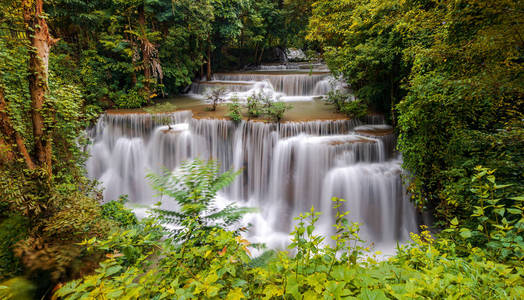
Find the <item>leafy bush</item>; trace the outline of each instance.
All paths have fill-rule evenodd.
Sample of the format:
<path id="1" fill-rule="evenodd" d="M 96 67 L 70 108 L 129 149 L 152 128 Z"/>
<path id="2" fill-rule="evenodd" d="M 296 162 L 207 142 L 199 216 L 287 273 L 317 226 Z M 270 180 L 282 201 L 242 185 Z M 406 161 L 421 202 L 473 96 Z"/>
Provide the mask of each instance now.
<path id="1" fill-rule="evenodd" d="M 133 225 L 123 228 L 116 227 L 106 238 L 102 239 L 95 237 L 80 243 L 81 246 L 85 246 L 89 252 L 94 253 L 101 252 L 106 253 L 106 257 L 113 259 L 123 266 L 130 266 L 142 263 L 147 259 L 151 258 L 161 246 L 162 239 L 165 235 L 165 230 L 158 222 L 158 220 L 151 218 L 146 218 Z"/>
<path id="2" fill-rule="evenodd" d="M 261 92 L 257 93 L 255 93 L 247 98 L 247 109 L 249 118 L 256 118 L 263 114 L 263 103 L 264 103 L 268 102 L 266 101 L 267 95 Z"/>
<path id="3" fill-rule="evenodd" d="M 0 283 L 0 299 L 26 300 L 30 300 L 35 299 L 35 286 L 28 280 L 21 277 L 15 277 Z"/>
<path id="4" fill-rule="evenodd" d="M 287 104 L 283 102 L 271 102 L 265 109 L 265 114 L 273 121 L 279 123 L 283 117 L 285 112 L 293 107 L 292 105 Z"/>
<path id="5" fill-rule="evenodd" d="M 353 96 L 340 90 L 336 89 L 328 92 L 328 94 L 324 99 L 325 103 L 331 104 L 335 106 L 336 111 L 341 112 L 346 104 L 351 103 L 353 100 Z"/>
<path id="6" fill-rule="evenodd" d="M 233 102 L 228 105 L 229 111 L 228 115 L 233 121 L 238 122 L 242 120 L 241 109 L 241 107 L 237 99 L 234 99 Z"/>
<path id="7" fill-rule="evenodd" d="M 360 119 L 366 116 L 367 114 L 367 106 L 360 100 L 355 100 L 342 104 L 342 107 L 340 111 L 348 116 L 349 118 L 354 119 Z"/>
<path id="8" fill-rule="evenodd" d="M 475 168 L 476 172 L 472 179 L 472 192 L 477 200 L 473 206 L 469 208 L 471 214 L 470 218 L 464 220 L 460 220 L 456 217 L 450 221 L 450 228 L 444 230 L 444 236 L 450 237 L 457 236 L 463 237 L 463 243 L 457 243 L 457 251 L 464 253 L 469 253 L 473 247 L 480 247 L 487 250 L 486 255 L 489 255 L 491 259 L 509 263 L 518 263 L 524 261 L 524 211 L 524 196 L 512 197 L 507 195 L 504 190 L 510 185 L 498 185 L 494 175 L 495 171 L 479 166 Z M 460 222 L 464 225 L 459 226 Z"/>
<path id="9" fill-rule="evenodd" d="M 149 99 L 144 95 L 136 89 L 132 89 L 127 91 L 127 93 L 116 93 L 114 97 L 115 97 L 114 101 L 116 106 L 119 108 L 139 108 L 143 106 L 148 103 Z"/>
<path id="10" fill-rule="evenodd" d="M 307 61 L 313 62 L 321 60 L 320 59 L 320 55 L 317 51 L 309 49 L 305 51 L 305 54 L 307 58 Z"/>
<path id="11" fill-rule="evenodd" d="M 0 226 L 0 280 L 12 277 L 21 273 L 22 269 L 22 265 L 19 259 L 14 254 L 14 245 L 21 240 L 26 238 L 29 228 L 28 220 L 22 216 L 16 215 L 8 217 L 1 221 Z"/>
<path id="12" fill-rule="evenodd" d="M 107 203 L 101 205 L 101 209 L 102 217 L 109 220 L 115 221 L 119 226 L 126 227 L 133 225 L 136 225 L 138 221 L 134 213 L 129 209 L 124 206 L 128 201 L 127 195 L 122 195 L 118 200 L 114 200 Z"/>
<path id="13" fill-rule="evenodd" d="M 282 102 L 274 102 L 270 96 L 261 91 L 256 93 L 255 93 L 247 98 L 247 108 L 248 114 L 250 118 L 255 118 L 264 115 L 274 122 L 280 122 L 286 110 L 287 111 L 293 107 Z"/>

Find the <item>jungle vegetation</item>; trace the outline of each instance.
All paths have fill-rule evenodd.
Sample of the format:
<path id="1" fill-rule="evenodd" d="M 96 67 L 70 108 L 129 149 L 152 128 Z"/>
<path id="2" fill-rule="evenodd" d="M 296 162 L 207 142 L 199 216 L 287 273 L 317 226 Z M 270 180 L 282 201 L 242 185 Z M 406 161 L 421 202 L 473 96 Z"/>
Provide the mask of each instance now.
<path id="1" fill-rule="evenodd" d="M 519 299 L 524 293 L 523 123 L 524 3 L 516 0 L 317 0 L 196 0 L 1 0 L 0 5 L 0 299 L 180 299 L 203 298 L 254 299 Z M 437 232 L 431 233 L 425 228 L 391 258 L 380 262 L 358 244 L 358 226 L 344 218 L 345 212 L 338 211 L 334 237 L 317 236 L 314 231 L 319 212 L 312 209 L 298 217 L 289 252 L 268 251 L 256 258 L 249 255 L 253 245 L 239 236 L 242 228 L 230 229 L 245 211 L 233 207 L 215 213 L 197 189 L 172 190 L 166 182 L 185 178 L 170 178 L 168 174 L 152 176 L 153 185 L 186 207 L 180 213 L 157 211 L 154 216 L 139 221 L 125 205 L 125 197 L 101 205 L 101 193 L 95 182 L 88 179 L 84 168 L 85 129 L 108 107 L 137 108 L 180 92 L 195 78 L 209 76 L 213 71 L 234 69 L 272 59 L 275 50 L 293 47 L 319 52 L 334 74 L 344 78 L 360 102 L 339 108 L 360 117 L 364 106 L 385 113 L 396 127 L 410 191 L 419 210 L 428 210 L 435 216 Z M 215 164 L 196 161 L 185 165 L 201 185 L 215 191 L 231 182 L 234 173 L 219 174 Z M 174 217 L 181 229 L 170 233 L 161 224 Z M 210 226 L 206 218 L 221 219 L 217 226 Z M 323 239 L 333 239 L 335 246 L 322 246 Z M 333 199 L 334 208 L 339 208 L 343 199 Z M 250 113 L 260 113 L 254 104 Z"/>

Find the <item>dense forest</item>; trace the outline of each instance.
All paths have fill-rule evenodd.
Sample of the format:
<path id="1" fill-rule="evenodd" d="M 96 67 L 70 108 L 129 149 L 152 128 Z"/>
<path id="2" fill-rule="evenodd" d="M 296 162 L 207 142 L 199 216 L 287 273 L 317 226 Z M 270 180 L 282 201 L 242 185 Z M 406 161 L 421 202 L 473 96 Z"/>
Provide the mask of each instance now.
<path id="1" fill-rule="evenodd" d="M 0 9 L 0 299 L 521 299 L 524 292 L 524 105 L 524 2 L 513 0 L 367 0 L 170 0 L 1 0 Z M 359 235 L 361 224 L 347 218 L 343 199 L 333 198 L 334 235 L 326 237 L 315 230 L 322 212 L 313 207 L 296 217 L 286 251 L 251 242 L 243 234 L 249 229 L 239 221 L 254 209 L 231 204 L 221 208 L 212 205 L 218 193 L 234 183 L 241 172 L 221 169 L 219 161 L 196 160 L 184 162 L 178 171 L 147 174 L 152 189 L 177 204 L 178 211 L 154 208 L 149 217 L 138 217 L 126 203 L 126 194 L 117 199 L 105 199 L 99 182 L 89 177 L 85 167 L 91 140 L 87 133 L 107 109 L 147 109 L 185 92 L 194 80 L 211 80 L 213 73 L 255 68 L 265 63 L 285 63 L 288 49 L 302 49 L 308 62 L 325 62 L 332 74 L 350 88 L 352 96 L 335 91 L 326 95 L 326 102 L 350 119 L 364 119 L 368 113 L 383 115 L 393 126 L 402 160 L 403 182 L 417 211 L 432 215 L 433 222 L 412 233 L 409 242 L 398 244 L 395 254 L 382 259 Z M 246 103 L 249 116 L 262 114 L 278 125 L 291 105 L 252 98 Z M 218 89 L 209 96 L 214 110 L 222 106 L 229 108 L 227 117 L 240 122 L 242 105 L 235 101 L 225 104 Z M 157 122 L 169 124 L 162 116 Z"/>

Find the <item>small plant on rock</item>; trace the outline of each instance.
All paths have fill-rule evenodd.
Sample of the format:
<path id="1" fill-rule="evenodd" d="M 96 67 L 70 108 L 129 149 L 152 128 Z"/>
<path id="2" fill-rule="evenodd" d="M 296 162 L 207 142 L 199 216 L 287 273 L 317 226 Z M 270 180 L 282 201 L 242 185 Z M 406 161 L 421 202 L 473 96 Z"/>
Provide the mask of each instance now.
<path id="1" fill-rule="evenodd" d="M 241 107 L 238 101 L 238 99 L 233 99 L 232 103 L 228 104 L 229 111 L 228 115 L 233 121 L 238 122 L 242 120 L 241 109 Z"/>
<path id="2" fill-rule="evenodd" d="M 167 102 L 164 103 L 142 109 L 147 113 L 150 114 L 153 122 L 164 126 L 168 126 L 169 130 L 173 129 L 171 126 L 173 121 L 171 112 L 175 111 L 178 108 L 174 104 Z"/>
<path id="3" fill-rule="evenodd" d="M 210 89 L 206 91 L 206 99 L 209 104 L 211 104 L 210 110 L 215 112 L 218 105 L 218 104 L 223 103 L 225 100 L 225 96 L 227 92 L 226 88 L 221 87 L 217 87 L 219 88 Z"/>
<path id="4" fill-rule="evenodd" d="M 263 112 L 263 101 L 264 103 L 266 102 L 262 100 L 266 98 L 265 96 L 261 91 L 260 93 L 256 93 L 252 95 L 247 98 L 247 109 L 249 118 L 256 118 L 260 116 Z"/>
<path id="5" fill-rule="evenodd" d="M 283 102 L 273 102 L 265 109 L 265 113 L 269 118 L 270 119 L 275 122 L 280 123 L 283 117 L 285 112 L 293 107 L 292 105 L 287 104 Z"/>

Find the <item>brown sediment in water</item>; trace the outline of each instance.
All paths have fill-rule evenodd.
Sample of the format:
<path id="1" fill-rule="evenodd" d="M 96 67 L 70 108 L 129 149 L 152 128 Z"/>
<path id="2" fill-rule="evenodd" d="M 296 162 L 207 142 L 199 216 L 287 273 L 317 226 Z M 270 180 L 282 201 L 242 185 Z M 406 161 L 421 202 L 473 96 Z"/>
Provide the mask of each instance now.
<path id="1" fill-rule="evenodd" d="M 307 101 L 287 102 L 294 107 L 285 113 L 281 123 L 292 122 L 323 121 L 327 121 L 348 120 L 347 116 L 341 113 L 336 112 L 332 106 L 326 104 L 321 101 Z M 160 103 L 168 102 L 176 106 L 175 110 L 171 109 L 157 113 L 170 113 L 178 111 L 192 111 L 194 119 L 210 119 L 231 120 L 227 115 L 229 111 L 227 103 L 218 105 L 216 111 L 209 110 L 210 105 L 205 103 L 201 100 L 188 97 L 178 97 L 173 99 L 161 101 Z M 142 109 L 110 109 L 105 112 L 111 114 L 148 114 Z M 242 109 L 242 119 L 257 122 L 271 122 L 264 118 L 253 118 L 249 119 L 247 113 L 246 109 Z"/>
<path id="2" fill-rule="evenodd" d="M 372 136 L 385 136 L 390 135 L 394 133 L 394 129 L 376 129 L 372 130 L 356 130 L 357 133 Z"/>
<path id="3" fill-rule="evenodd" d="M 282 75 L 305 75 L 303 76 L 312 75 L 328 75 L 332 73 L 328 71 L 311 71 L 308 69 L 301 69 L 299 70 L 275 70 L 253 71 L 231 72 L 226 72 L 216 73 L 214 74 L 221 75 L 276 75 L 274 76 Z"/>

